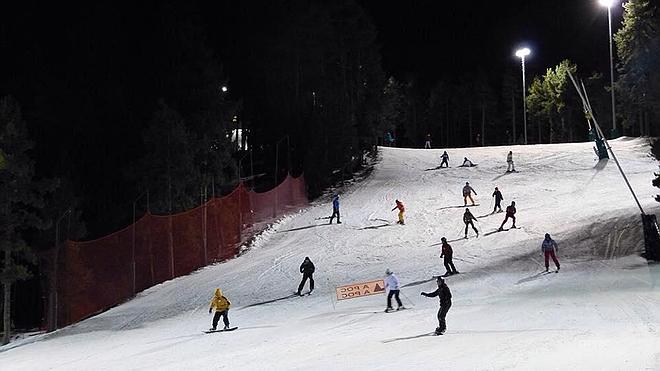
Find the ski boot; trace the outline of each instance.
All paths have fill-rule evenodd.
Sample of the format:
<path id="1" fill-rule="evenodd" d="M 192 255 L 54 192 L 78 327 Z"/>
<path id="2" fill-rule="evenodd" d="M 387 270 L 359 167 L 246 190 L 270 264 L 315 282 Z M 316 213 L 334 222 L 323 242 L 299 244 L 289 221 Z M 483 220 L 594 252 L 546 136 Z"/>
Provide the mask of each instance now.
<path id="1" fill-rule="evenodd" d="M 398 310 L 396 311 L 407 309 L 402 305 L 400 306 L 398 306 L 396 310 Z"/>
<path id="2" fill-rule="evenodd" d="M 439 327 L 437 327 L 434 332 L 436 336 L 437 335 L 443 335 L 444 331 L 444 330 Z"/>
<path id="3" fill-rule="evenodd" d="M 387 313 L 388 313 L 394 310 L 393 308 L 389 307 L 385 309 L 384 312 Z"/>
<path id="4" fill-rule="evenodd" d="M 230 327 L 227 325 L 225 325 L 223 329 L 225 331 L 229 329 Z"/>
<path id="5" fill-rule="evenodd" d="M 208 330 L 211 331 L 216 331 L 216 327 L 212 327 Z"/>

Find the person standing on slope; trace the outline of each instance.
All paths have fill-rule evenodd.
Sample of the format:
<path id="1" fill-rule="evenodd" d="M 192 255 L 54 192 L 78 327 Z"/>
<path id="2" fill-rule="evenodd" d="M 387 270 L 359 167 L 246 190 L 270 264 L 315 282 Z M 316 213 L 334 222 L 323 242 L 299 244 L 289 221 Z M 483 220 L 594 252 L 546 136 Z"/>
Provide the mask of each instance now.
<path id="1" fill-rule="evenodd" d="M 396 205 L 391 211 L 393 211 L 396 209 L 400 210 L 399 211 L 398 215 L 398 219 L 397 223 L 400 224 L 404 225 L 404 216 L 405 208 L 402 202 L 397 199 L 396 201 L 395 199 Z"/>
<path id="2" fill-rule="evenodd" d="M 478 231 L 474 225 L 473 220 L 477 220 L 477 218 L 470 212 L 468 208 L 467 207 L 463 216 L 463 220 L 465 224 L 465 238 L 467 238 L 468 228 L 470 225 L 475 232 L 478 238 L 479 234 Z"/>
<path id="3" fill-rule="evenodd" d="M 442 251 L 440 257 L 443 258 L 444 256 L 444 265 L 446 269 L 445 277 L 446 276 L 460 273 L 456 269 L 453 263 L 453 249 L 448 243 L 446 237 L 441 237 L 442 245 Z"/>
<path id="4" fill-rule="evenodd" d="M 213 318 L 212 326 L 209 331 L 215 331 L 220 317 L 223 317 L 224 330 L 228 330 L 229 326 L 228 311 L 231 304 L 227 298 L 223 296 L 222 292 L 220 288 L 216 288 L 214 295 L 210 303 L 209 314 L 215 309 L 215 314 Z"/>
<path id="5" fill-rule="evenodd" d="M 503 231 L 504 224 L 508 221 L 510 217 L 513 221 L 513 223 L 511 228 L 515 229 L 516 227 L 515 223 L 516 223 L 515 213 L 516 213 L 515 201 L 512 201 L 511 205 L 506 208 L 506 212 L 505 219 L 502 223 L 498 231 Z"/>
<path id="6" fill-rule="evenodd" d="M 495 187 L 495 189 L 492 195 L 492 197 L 495 197 L 495 205 L 492 213 L 498 212 L 502 212 L 501 203 L 501 202 L 503 199 L 503 197 L 501 193 L 498 188 L 499 187 Z"/>
<path id="7" fill-rule="evenodd" d="M 335 194 L 332 201 L 333 207 L 333 212 L 330 218 L 330 220 L 329 224 L 332 224 L 332 222 L 335 216 L 337 217 L 337 224 L 341 224 L 340 218 L 339 203 L 339 195 Z"/>
<path id="8" fill-rule="evenodd" d="M 425 144 L 424 148 L 426 149 L 430 149 L 431 147 L 431 136 L 429 132 L 426 136 Z"/>
<path id="9" fill-rule="evenodd" d="M 305 258 L 299 269 L 303 276 L 300 284 L 296 293 L 297 295 L 302 296 L 301 292 L 308 278 L 310 282 L 310 289 L 309 293 L 311 294 L 314 289 L 314 283 L 313 274 L 315 271 L 315 266 L 311 261 L 309 257 L 305 257 Z"/>
<path id="10" fill-rule="evenodd" d="M 546 233 L 545 238 L 542 244 L 541 248 L 545 258 L 545 271 L 548 272 L 549 266 L 549 258 L 551 258 L 556 266 L 558 272 L 560 268 L 560 265 L 556 256 L 556 253 L 558 249 L 557 243 L 552 239 L 548 233 Z"/>
<path id="11" fill-rule="evenodd" d="M 434 292 L 430 293 L 423 292 L 422 291 L 420 295 L 428 297 L 439 297 L 440 303 L 440 307 L 437 316 L 439 322 L 439 326 L 435 330 L 435 335 L 441 335 L 445 332 L 446 328 L 446 316 L 452 304 L 451 297 L 452 299 L 452 295 L 450 290 L 442 277 L 437 277 L 437 284 L 438 288 Z"/>
<path id="12" fill-rule="evenodd" d="M 512 155 L 512 151 L 509 151 L 508 155 L 507 156 L 507 163 L 508 165 L 507 172 L 515 172 L 515 169 Z"/>
<path id="13" fill-rule="evenodd" d="M 449 157 L 447 153 L 447 151 L 444 151 L 441 157 L 442 161 L 441 162 L 440 167 L 443 167 L 443 164 L 447 166 L 444 167 L 449 167 L 448 164 Z"/>
<path id="14" fill-rule="evenodd" d="M 477 195 L 476 191 L 470 186 L 469 182 L 466 182 L 465 186 L 464 186 L 462 191 L 464 199 L 464 206 L 467 206 L 467 199 L 469 198 L 472 204 L 472 206 L 475 206 L 475 203 L 472 197 L 472 192 L 474 192 L 475 196 Z"/>
<path id="15" fill-rule="evenodd" d="M 385 282 L 385 289 L 388 290 L 387 302 L 387 306 L 385 310 L 386 313 L 394 310 L 393 309 L 391 304 L 391 300 L 393 295 L 397 303 L 397 311 L 405 308 L 402 303 L 399 297 L 400 290 L 398 278 L 394 274 L 389 268 L 385 272 L 386 276 L 384 280 Z"/>

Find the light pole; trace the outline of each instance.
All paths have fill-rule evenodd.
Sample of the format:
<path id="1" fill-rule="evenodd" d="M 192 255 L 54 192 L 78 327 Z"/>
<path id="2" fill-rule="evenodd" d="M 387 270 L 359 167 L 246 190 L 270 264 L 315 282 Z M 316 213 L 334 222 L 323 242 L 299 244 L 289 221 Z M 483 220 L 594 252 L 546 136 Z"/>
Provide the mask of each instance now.
<path id="1" fill-rule="evenodd" d="M 59 231 L 59 225 L 66 215 L 68 216 L 67 223 L 67 239 L 68 237 L 68 231 L 70 224 L 70 217 L 72 209 L 68 208 L 56 221 L 55 226 L 55 244 L 53 261 L 54 262 L 51 280 L 50 297 L 51 295 L 50 304 L 50 320 L 48 321 L 49 331 L 55 331 L 58 327 L 58 275 L 59 245 L 60 234 Z"/>
<path id="2" fill-rule="evenodd" d="M 613 53 L 612 30 L 611 13 L 611 9 L 614 3 L 614 0 L 599 0 L 599 4 L 607 8 L 608 22 L 609 49 L 610 65 L 611 94 L 612 116 L 612 131 L 611 133 L 612 137 L 617 137 L 615 109 L 614 81 L 613 62 Z"/>
<path id="3" fill-rule="evenodd" d="M 521 59 L 522 71 L 522 85 L 523 105 L 524 139 L 524 144 L 526 145 L 528 144 L 527 135 L 527 131 L 526 108 L 526 94 L 525 71 L 525 57 L 531 53 L 530 48 L 523 48 L 516 51 L 515 55 Z"/>

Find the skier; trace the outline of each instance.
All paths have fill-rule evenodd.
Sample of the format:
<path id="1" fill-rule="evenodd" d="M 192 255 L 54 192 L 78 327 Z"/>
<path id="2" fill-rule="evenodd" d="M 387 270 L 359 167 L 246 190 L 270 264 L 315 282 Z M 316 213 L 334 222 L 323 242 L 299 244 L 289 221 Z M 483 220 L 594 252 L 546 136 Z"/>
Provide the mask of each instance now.
<path id="1" fill-rule="evenodd" d="M 402 202 L 397 199 L 396 201 L 395 199 L 396 205 L 391 211 L 394 211 L 395 209 L 399 209 L 398 218 L 398 219 L 397 223 L 400 224 L 404 225 L 404 216 L 405 208 Z"/>
<path id="2" fill-rule="evenodd" d="M 469 185 L 469 182 L 466 182 L 466 185 L 464 186 L 462 191 L 464 199 L 464 206 L 467 206 L 467 199 L 469 198 L 472 204 L 472 206 L 475 206 L 475 203 L 471 195 L 472 192 L 474 192 L 475 196 L 477 195 L 476 191 Z"/>
<path id="3" fill-rule="evenodd" d="M 388 267 L 385 272 L 386 276 L 384 280 L 385 282 L 385 289 L 388 290 L 387 303 L 387 307 L 385 310 L 386 313 L 394 310 L 393 309 L 391 304 L 391 300 L 393 295 L 397 303 L 397 311 L 405 308 L 402 303 L 399 297 L 400 292 L 398 279 Z"/>
<path id="4" fill-rule="evenodd" d="M 507 173 L 510 172 L 516 172 L 512 156 L 512 151 L 509 151 L 508 155 L 507 156 L 507 165 L 508 163 Z"/>
<path id="5" fill-rule="evenodd" d="M 425 144 L 424 148 L 426 149 L 430 149 L 431 147 L 431 136 L 429 132 L 426 136 Z"/>
<path id="6" fill-rule="evenodd" d="M 227 298 L 223 296 L 222 292 L 220 288 L 216 288 L 214 295 L 210 303 L 209 313 L 210 315 L 215 308 L 215 314 L 213 318 L 212 326 L 208 331 L 215 331 L 217 327 L 218 322 L 221 316 L 223 316 L 224 330 L 228 330 L 229 326 L 228 311 L 231 304 Z"/>
<path id="7" fill-rule="evenodd" d="M 442 251 L 440 257 L 443 258 L 444 256 L 444 265 L 446 269 L 445 277 L 446 276 L 460 273 L 456 269 L 453 263 L 452 256 L 453 258 L 453 249 L 448 243 L 446 237 L 441 237 L 442 245 Z"/>
<path id="8" fill-rule="evenodd" d="M 335 194 L 332 201 L 333 207 L 333 211 L 329 224 L 332 224 L 332 222 L 335 216 L 337 217 L 337 224 L 341 224 L 340 218 L 339 203 L 339 195 Z"/>
<path id="9" fill-rule="evenodd" d="M 501 204 L 500 204 L 503 199 L 503 197 L 501 193 L 498 188 L 499 187 L 495 187 L 495 189 L 492 195 L 492 197 L 495 197 L 495 205 L 492 213 L 498 212 L 502 212 Z"/>
<path id="10" fill-rule="evenodd" d="M 422 292 L 420 295 L 428 297 L 439 297 L 440 303 L 440 307 L 437 316 L 440 325 L 436 328 L 435 333 L 437 335 L 441 335 L 445 332 L 446 328 L 446 316 L 452 304 L 451 300 L 452 296 L 450 290 L 442 277 L 437 277 L 437 283 L 438 289 L 431 293 Z"/>
<path id="11" fill-rule="evenodd" d="M 311 294 L 314 289 L 314 283 L 313 274 L 315 270 L 315 266 L 311 261 L 309 257 L 306 257 L 300 267 L 300 271 L 303 275 L 301 282 L 296 293 L 297 295 L 302 296 L 301 292 L 308 278 L 310 281 L 310 289 L 309 293 Z"/>
<path id="12" fill-rule="evenodd" d="M 464 161 L 462 165 L 458 166 L 461 167 L 473 167 L 477 165 L 473 164 L 471 160 L 470 160 L 466 157 L 464 157 Z"/>
<path id="13" fill-rule="evenodd" d="M 441 161 L 440 167 L 443 167 L 443 164 L 447 166 L 445 167 L 449 167 L 448 164 L 449 157 L 446 151 L 444 151 L 441 157 L 442 159 L 442 163 Z"/>
<path id="14" fill-rule="evenodd" d="M 502 223 L 498 231 L 503 231 L 504 224 L 508 221 L 509 217 L 513 220 L 512 229 L 516 228 L 515 222 L 516 223 L 515 213 L 516 213 L 515 201 L 512 201 L 510 206 L 507 207 L 506 210 L 505 220 Z"/>
<path id="15" fill-rule="evenodd" d="M 385 140 L 386 146 L 390 146 L 390 147 L 394 146 L 395 140 L 391 132 L 389 131 L 387 131 L 385 135 Z"/>
<path id="16" fill-rule="evenodd" d="M 545 258 L 545 271 L 548 272 L 549 266 L 549 258 L 551 258 L 556 266 L 558 272 L 560 268 L 560 265 L 556 256 L 556 253 L 558 249 L 557 243 L 552 239 L 548 233 L 546 233 L 545 238 L 542 244 L 541 248 Z"/>
<path id="17" fill-rule="evenodd" d="M 475 232 L 478 238 L 479 234 L 479 233 L 473 223 L 473 220 L 477 220 L 477 218 L 470 212 L 468 208 L 467 207 L 463 216 L 463 220 L 465 224 L 465 238 L 467 238 L 468 228 L 471 225 L 472 228 Z"/>

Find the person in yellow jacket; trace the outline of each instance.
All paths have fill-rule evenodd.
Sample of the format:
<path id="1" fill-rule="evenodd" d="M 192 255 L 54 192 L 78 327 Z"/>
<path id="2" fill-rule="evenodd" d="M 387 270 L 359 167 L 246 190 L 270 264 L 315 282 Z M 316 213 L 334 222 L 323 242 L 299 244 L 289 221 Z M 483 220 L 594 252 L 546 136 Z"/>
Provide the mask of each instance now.
<path id="1" fill-rule="evenodd" d="M 227 298 L 223 296 L 220 288 L 216 288 L 214 295 L 210 303 L 209 314 L 215 309 L 215 314 L 213 318 L 212 329 L 211 327 L 210 331 L 215 331 L 219 320 L 222 315 L 223 319 L 224 325 L 224 330 L 229 329 L 228 311 L 231 304 Z"/>

